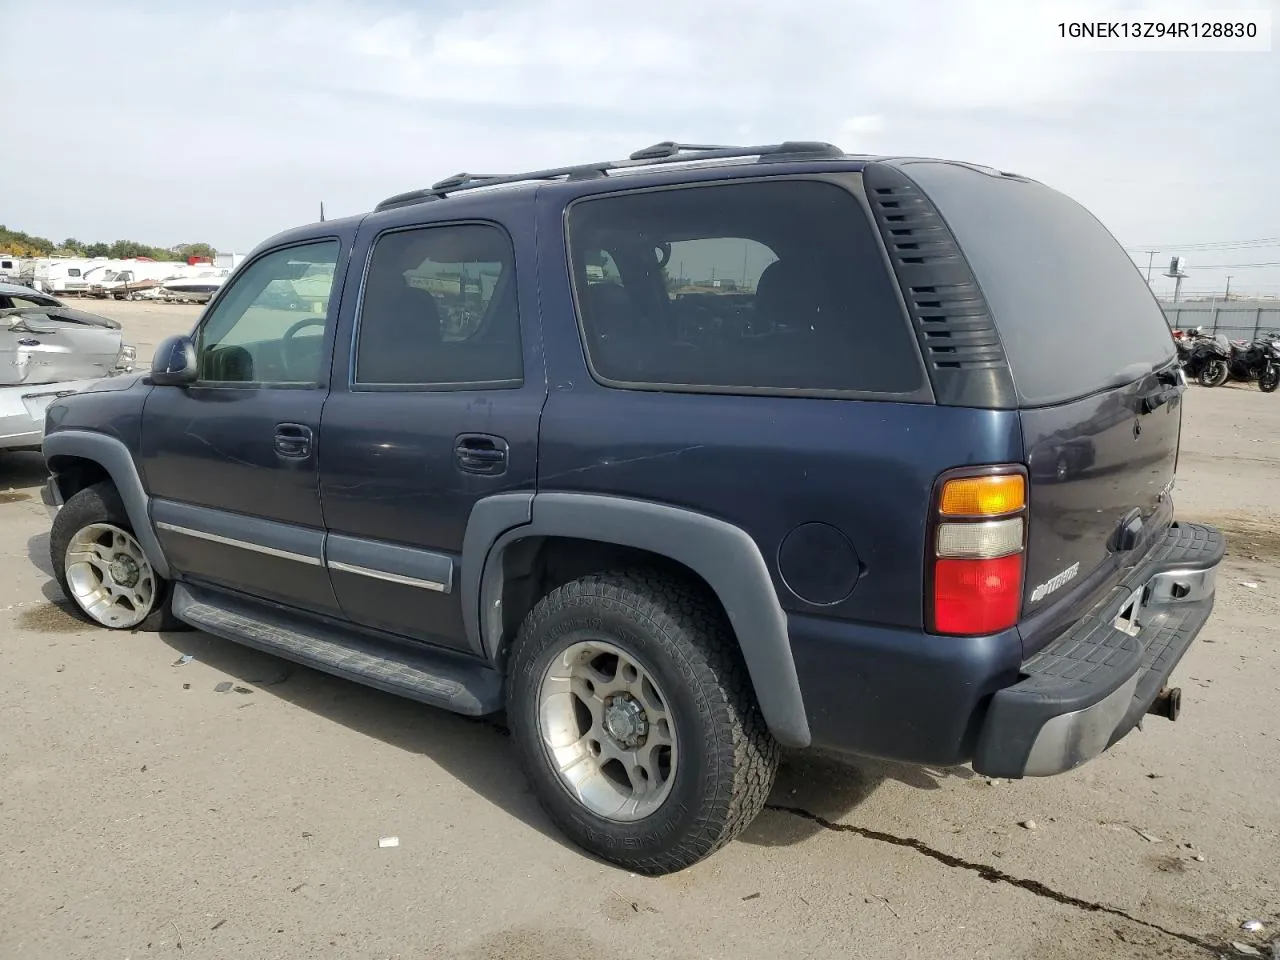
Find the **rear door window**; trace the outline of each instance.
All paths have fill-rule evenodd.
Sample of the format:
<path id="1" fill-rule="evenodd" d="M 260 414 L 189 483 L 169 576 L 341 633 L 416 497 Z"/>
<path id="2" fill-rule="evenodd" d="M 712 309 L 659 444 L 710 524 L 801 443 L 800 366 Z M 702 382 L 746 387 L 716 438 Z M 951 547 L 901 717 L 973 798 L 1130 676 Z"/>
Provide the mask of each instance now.
<path id="1" fill-rule="evenodd" d="M 923 188 L 953 232 L 992 310 L 1021 405 L 1038 406 L 1060 403 L 1131 382 L 1173 358 L 1175 350 L 1164 315 L 1137 267 L 1108 230 L 1083 206 L 1043 184 L 993 175 L 956 164 L 924 162 L 905 164 L 902 170 Z"/>
<path id="2" fill-rule="evenodd" d="M 571 208 L 568 226 L 576 295 L 588 358 L 596 378 L 616 386 L 732 392 L 772 392 L 910 394 L 923 386 L 923 371 L 916 346 L 868 218 L 858 200 L 840 185 L 812 180 L 773 180 L 641 191 L 580 201 Z"/>
<path id="3" fill-rule="evenodd" d="M 523 384 L 522 350 L 514 271 L 514 250 L 506 232 L 490 223 L 437 224 L 387 233 L 376 241 L 371 256 L 358 323 L 354 384 L 361 389 L 431 388 L 438 389 L 513 388 Z"/>

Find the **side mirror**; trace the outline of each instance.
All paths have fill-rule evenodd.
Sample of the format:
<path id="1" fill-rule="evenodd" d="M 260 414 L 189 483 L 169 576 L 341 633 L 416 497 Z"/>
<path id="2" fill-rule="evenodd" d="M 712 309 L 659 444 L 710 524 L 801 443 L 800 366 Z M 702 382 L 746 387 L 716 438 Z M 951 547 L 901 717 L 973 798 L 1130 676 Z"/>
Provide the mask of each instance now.
<path id="1" fill-rule="evenodd" d="M 161 386 L 187 386 L 197 379 L 197 365 L 195 345 L 190 336 L 176 335 L 165 339 L 157 347 L 151 363 L 150 379 L 153 384 Z"/>

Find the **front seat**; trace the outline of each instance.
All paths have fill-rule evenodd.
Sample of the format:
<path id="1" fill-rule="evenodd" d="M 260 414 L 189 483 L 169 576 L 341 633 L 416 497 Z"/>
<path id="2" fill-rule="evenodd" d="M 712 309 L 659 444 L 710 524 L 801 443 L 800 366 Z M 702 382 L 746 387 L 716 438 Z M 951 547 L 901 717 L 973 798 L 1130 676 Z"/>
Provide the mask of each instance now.
<path id="1" fill-rule="evenodd" d="M 441 318 L 436 299 L 427 291 L 410 285 L 401 273 L 395 272 L 377 276 L 371 272 L 361 312 L 361 329 L 356 366 L 358 382 L 369 384 L 407 384 L 433 382 L 429 369 L 440 364 Z"/>

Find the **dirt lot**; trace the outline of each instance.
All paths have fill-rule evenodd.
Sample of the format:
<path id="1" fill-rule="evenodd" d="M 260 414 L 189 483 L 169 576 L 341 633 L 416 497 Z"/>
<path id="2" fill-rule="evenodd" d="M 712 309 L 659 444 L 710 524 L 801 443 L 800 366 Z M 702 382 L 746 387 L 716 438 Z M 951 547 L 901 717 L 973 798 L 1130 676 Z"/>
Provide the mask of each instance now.
<path id="1" fill-rule="evenodd" d="M 1105 756 L 1072 774 L 1047 780 L 992 784 L 970 772 L 789 760 L 767 810 L 742 840 L 695 869 L 664 879 L 643 879 L 592 861 L 563 843 L 538 811 L 502 732 L 321 674 L 200 634 L 107 634 L 68 616 L 50 574 L 39 456 L 17 454 L 0 460 L 0 618 L 0 958 L 505 958 L 961 958 L 1203 957 L 1230 951 L 1230 940 L 1265 948 L 1280 932 L 1280 726 L 1277 694 L 1280 537 L 1275 528 L 1280 441 L 1280 398 L 1241 388 L 1189 390 L 1177 499 L 1182 516 L 1219 521 L 1233 537 L 1214 618 L 1175 676 L 1184 691 L 1184 716 L 1176 725 L 1154 718 Z M 144 363 L 160 337 L 190 328 L 198 309 L 122 303 L 102 309 L 121 318 Z M 1261 935 L 1239 930 L 1252 917 L 1267 924 Z"/>

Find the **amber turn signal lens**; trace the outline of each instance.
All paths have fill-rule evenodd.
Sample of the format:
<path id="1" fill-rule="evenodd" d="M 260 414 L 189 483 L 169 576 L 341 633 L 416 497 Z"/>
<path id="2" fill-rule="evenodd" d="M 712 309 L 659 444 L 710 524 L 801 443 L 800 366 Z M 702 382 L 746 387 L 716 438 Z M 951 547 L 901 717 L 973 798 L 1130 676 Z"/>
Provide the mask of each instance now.
<path id="1" fill-rule="evenodd" d="M 1026 505 L 1025 478 L 1020 474 L 960 478 L 947 481 L 943 486 L 939 510 L 944 516 L 994 516 L 1016 512 Z"/>

